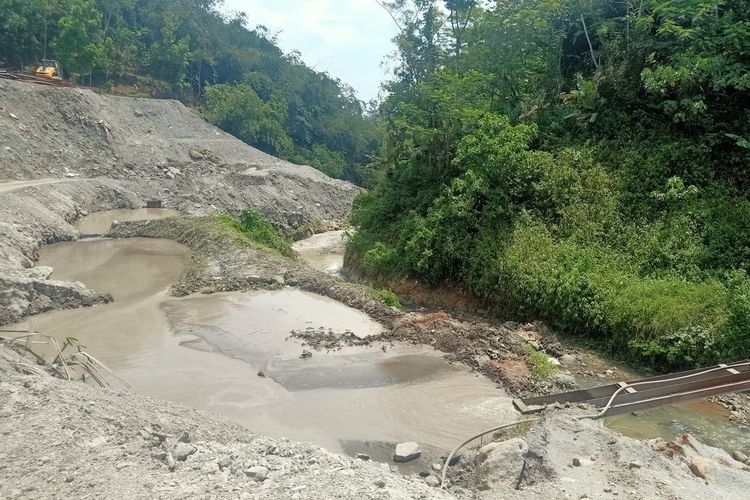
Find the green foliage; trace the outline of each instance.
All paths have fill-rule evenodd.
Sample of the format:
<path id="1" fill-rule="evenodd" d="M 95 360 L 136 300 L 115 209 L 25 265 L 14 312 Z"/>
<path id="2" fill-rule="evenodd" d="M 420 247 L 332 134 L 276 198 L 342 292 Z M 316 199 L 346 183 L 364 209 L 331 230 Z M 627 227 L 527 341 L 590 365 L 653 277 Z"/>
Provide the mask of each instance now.
<path id="1" fill-rule="evenodd" d="M 235 219 L 223 214 L 218 216 L 218 220 L 226 227 L 232 230 L 233 234 L 243 242 L 261 246 L 274 252 L 287 257 L 294 257 L 294 252 L 291 246 L 291 241 L 278 231 L 263 215 L 256 211 L 247 209 L 240 214 L 239 219 Z"/>
<path id="2" fill-rule="evenodd" d="M 661 368 L 681 368 L 747 356 L 750 351 L 750 284 L 746 273 L 750 262 L 750 149 L 750 62 L 747 58 L 750 13 L 744 0 L 706 0 L 625 2 L 554 0 L 497 1 L 481 7 L 440 9 L 440 1 L 389 2 L 404 29 L 396 40 L 401 59 L 380 112 L 387 128 L 381 163 L 385 175 L 376 187 L 356 200 L 352 220 L 360 228 L 348 247 L 348 258 L 364 273 L 408 276 L 436 283 L 458 282 L 483 299 L 500 303 L 529 318 L 544 318 L 567 333 L 585 336 L 618 353 Z M 433 21 L 447 15 L 452 17 L 438 29 Z"/>
<path id="3" fill-rule="evenodd" d="M 243 13 L 226 14 L 217 0 L 0 0 L 0 66 L 21 67 L 38 64 L 43 57 L 58 59 L 66 76 L 89 85 L 134 95 L 180 98 L 190 104 L 199 104 L 211 122 L 261 150 L 300 164 L 309 164 L 334 177 L 344 178 L 363 185 L 371 181 L 366 167 L 379 144 L 379 130 L 375 120 L 368 116 L 351 87 L 325 73 L 315 71 L 304 64 L 297 53 L 284 54 L 266 28 L 248 29 L 253 20 Z"/>
<path id="4" fill-rule="evenodd" d="M 374 290 L 374 296 L 383 303 L 388 306 L 392 308 L 400 309 L 401 307 L 400 301 L 398 295 L 392 291 L 388 289 L 381 289 L 377 290 Z"/>
<path id="5" fill-rule="evenodd" d="M 536 350 L 531 345 L 527 344 L 525 348 L 528 362 L 530 365 L 532 377 L 537 380 L 548 378 L 557 370 L 556 366 L 550 361 L 548 356 L 543 353 Z"/>
<path id="6" fill-rule="evenodd" d="M 258 97 L 253 88 L 246 84 L 238 85 L 216 85 L 208 86 L 205 90 L 205 97 L 203 109 L 207 119 L 219 127 L 246 142 L 254 145 L 271 154 L 279 156 L 287 156 L 293 151 L 293 142 L 282 126 L 286 111 L 282 102 L 265 102 Z"/>

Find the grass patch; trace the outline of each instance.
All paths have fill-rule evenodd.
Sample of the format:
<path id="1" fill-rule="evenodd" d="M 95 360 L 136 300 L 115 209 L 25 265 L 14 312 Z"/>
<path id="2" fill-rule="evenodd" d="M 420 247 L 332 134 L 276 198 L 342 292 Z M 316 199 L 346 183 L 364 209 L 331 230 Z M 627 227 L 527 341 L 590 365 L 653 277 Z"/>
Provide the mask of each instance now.
<path id="1" fill-rule="evenodd" d="M 527 358 L 527 363 L 531 371 L 532 377 L 536 380 L 544 379 L 550 377 L 556 370 L 556 366 L 550 361 L 548 356 L 543 353 L 538 351 L 531 345 L 527 344 L 525 347 Z"/>
<path id="2" fill-rule="evenodd" d="M 388 306 L 396 309 L 400 309 L 401 307 L 400 299 L 396 293 L 388 289 L 372 289 L 371 293 L 373 297 Z"/>
<path id="3" fill-rule="evenodd" d="M 277 254 L 292 258 L 295 255 L 291 245 L 291 240 L 286 237 L 275 228 L 263 215 L 256 211 L 252 210 L 244 210 L 237 220 L 223 213 L 216 217 L 223 227 L 228 228 L 228 235 L 234 238 L 241 243 L 248 244 L 252 246 L 258 245 Z"/>

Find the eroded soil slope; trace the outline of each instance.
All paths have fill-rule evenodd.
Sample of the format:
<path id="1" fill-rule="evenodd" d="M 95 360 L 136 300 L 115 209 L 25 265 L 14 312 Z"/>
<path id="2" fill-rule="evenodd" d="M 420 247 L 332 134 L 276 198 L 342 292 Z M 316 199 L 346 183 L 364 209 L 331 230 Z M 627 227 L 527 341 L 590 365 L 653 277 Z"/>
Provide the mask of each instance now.
<path id="1" fill-rule="evenodd" d="M 87 89 L 59 88 L 0 80 L 0 324 L 12 322 L 23 316 L 63 306 L 68 307 L 93 304 L 108 299 L 80 287 L 48 280 L 44 270 L 30 270 L 40 244 L 76 238 L 77 233 L 70 223 L 91 212 L 120 208 L 141 208 L 151 199 L 186 213 L 236 212 L 250 207 L 260 211 L 288 234 L 302 233 L 314 223 L 341 222 L 348 216 L 353 198 L 361 190 L 348 182 L 335 180 L 310 167 L 290 164 L 261 152 L 206 123 L 197 114 L 176 101 L 103 96 Z"/>

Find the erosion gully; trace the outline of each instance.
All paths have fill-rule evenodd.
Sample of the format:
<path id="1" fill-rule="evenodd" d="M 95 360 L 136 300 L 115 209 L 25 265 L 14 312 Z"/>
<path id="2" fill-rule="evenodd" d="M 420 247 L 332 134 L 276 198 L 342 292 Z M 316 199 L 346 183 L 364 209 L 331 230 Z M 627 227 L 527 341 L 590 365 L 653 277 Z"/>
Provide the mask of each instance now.
<path id="1" fill-rule="evenodd" d="M 34 316 L 14 328 L 32 328 L 59 338 L 73 337 L 127 381 L 138 392 L 227 416 L 257 433 L 315 443 L 337 452 L 369 454 L 375 460 L 390 461 L 395 442 L 419 441 L 424 453 L 420 460 L 400 466 L 405 473 L 424 468 L 467 436 L 503 422 L 517 419 L 508 395 L 488 380 L 459 365 L 449 364 L 432 348 L 403 345 L 352 347 L 302 358 L 303 346 L 289 337 L 291 331 L 311 328 L 353 333 L 361 337 L 377 334 L 382 327 L 363 313 L 330 299 L 288 287 L 283 290 L 170 297 L 168 288 L 179 278 L 190 255 L 189 249 L 173 241 L 154 239 L 110 239 L 93 237 L 46 246 L 41 250 L 38 264 L 54 268 L 53 279 L 81 282 L 91 288 L 112 294 L 116 301 L 96 307 L 52 312 Z M 682 431 L 692 433 L 708 444 L 733 450 L 750 439 L 748 432 L 729 422 L 718 406 L 699 402 L 666 407 L 648 412 L 609 419 L 606 425 L 631 437 L 671 439 Z M 316 269 L 337 275 L 343 263 L 344 232 L 323 233 L 294 244 L 301 259 Z M 175 215 L 174 211 L 159 209 L 102 211 L 79 220 L 78 229 L 82 235 L 106 234 L 114 221 L 155 219 Z"/>

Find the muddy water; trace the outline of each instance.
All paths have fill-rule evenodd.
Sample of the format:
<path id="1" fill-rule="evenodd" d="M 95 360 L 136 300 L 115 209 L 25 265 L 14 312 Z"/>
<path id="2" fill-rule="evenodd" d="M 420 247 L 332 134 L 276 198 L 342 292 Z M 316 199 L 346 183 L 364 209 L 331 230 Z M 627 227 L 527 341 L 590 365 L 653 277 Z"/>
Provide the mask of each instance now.
<path id="1" fill-rule="evenodd" d="M 170 209 L 146 208 L 139 209 L 119 209 L 107 211 L 96 212 L 82 218 L 73 225 L 83 235 L 101 235 L 109 233 L 114 222 L 139 221 L 161 219 L 179 215 L 178 211 Z"/>
<path id="2" fill-rule="evenodd" d="M 324 232 L 294 243 L 293 248 L 298 253 L 301 260 L 306 263 L 312 268 L 332 274 L 337 274 L 341 271 L 344 261 L 345 231 L 331 231 L 329 232 Z"/>
<path id="3" fill-rule="evenodd" d="M 189 253 L 185 248 L 171 241 L 148 239 L 105 240 L 101 239 L 58 244 L 43 248 L 39 264 L 56 268 L 52 278 L 81 281 L 92 288 L 113 293 L 116 302 L 92 308 L 47 313 L 32 318 L 34 328 L 62 338 L 73 335 L 95 355 L 125 378 L 138 392 L 222 414 L 257 432 L 317 443 L 332 450 L 353 453 L 364 451 L 386 459 L 395 441 L 416 440 L 427 450 L 448 449 L 470 434 L 515 417 L 509 399 L 490 382 L 443 360 L 434 350 L 409 346 L 346 348 L 330 354 L 315 352 L 311 358 L 301 359 L 302 345 L 287 339 L 290 330 L 322 327 L 339 332 L 350 331 L 361 337 L 378 333 L 380 326 L 361 313 L 329 299 L 292 289 L 270 292 L 234 293 L 178 298 L 168 297 L 167 287 L 179 277 Z"/>
<path id="4" fill-rule="evenodd" d="M 612 430 L 637 439 L 649 439 L 660 437 L 666 440 L 670 440 L 683 433 L 690 433 L 706 444 L 726 449 L 730 452 L 735 449 L 750 449 L 750 429 L 738 425 L 730 421 L 728 411 L 720 405 L 704 400 L 686 402 L 631 414 L 620 415 L 604 419 L 604 424 Z M 295 243 L 294 247 L 302 261 L 317 269 L 334 273 L 339 272 L 343 264 L 345 239 L 343 231 L 325 232 Z M 641 374 L 600 355 L 583 351 L 578 355 L 578 362 L 584 362 L 585 366 L 570 366 L 571 371 L 578 373 L 577 382 L 583 387 L 592 387 L 617 381 L 641 378 Z M 601 373 L 609 369 L 616 369 L 611 380 L 595 377 L 585 377 L 579 374 L 584 370 Z M 426 369 L 420 369 L 419 373 L 430 372 Z M 277 375 L 277 377 L 289 377 L 289 374 Z M 314 383 L 314 379 L 308 379 L 306 383 Z M 426 358 L 420 357 L 420 362 L 424 363 Z"/>

